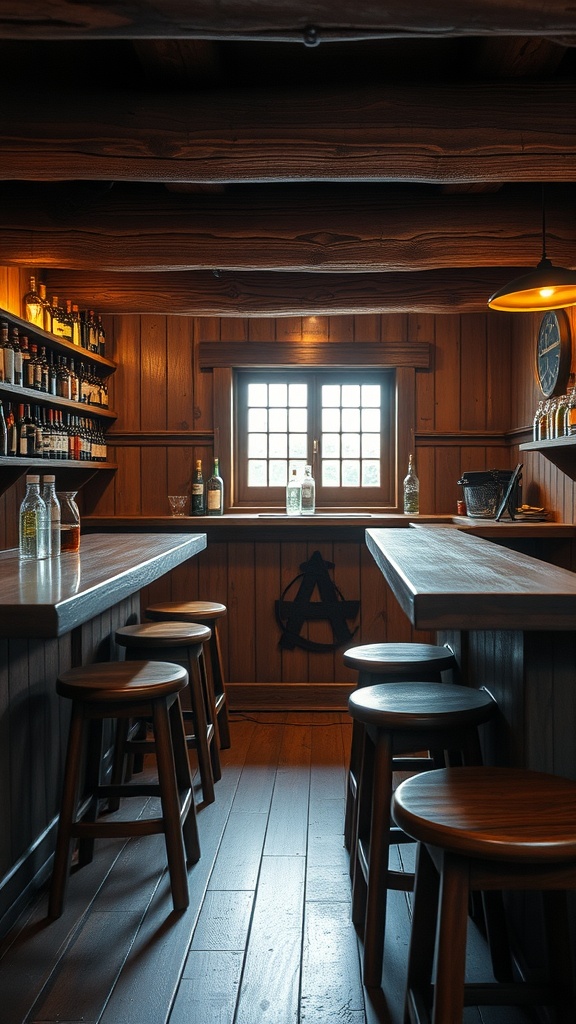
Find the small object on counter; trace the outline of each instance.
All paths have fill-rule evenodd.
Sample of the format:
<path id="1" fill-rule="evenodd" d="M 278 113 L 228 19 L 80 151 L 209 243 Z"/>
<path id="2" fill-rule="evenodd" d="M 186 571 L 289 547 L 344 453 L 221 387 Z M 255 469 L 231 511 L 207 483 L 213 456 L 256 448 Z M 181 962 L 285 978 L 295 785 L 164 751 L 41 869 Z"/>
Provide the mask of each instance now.
<path id="1" fill-rule="evenodd" d="M 315 512 L 315 482 L 312 476 L 312 467 L 306 464 L 304 475 L 301 486 L 301 515 L 313 515 Z"/>
<path id="2" fill-rule="evenodd" d="M 466 504 L 464 500 L 458 500 L 457 503 L 457 514 L 463 516 L 467 515 L 466 514 Z"/>
<path id="3" fill-rule="evenodd" d="M 210 516 L 220 515 L 224 515 L 224 485 L 219 469 L 219 458 L 214 456 L 214 465 L 213 472 L 206 485 L 206 514 Z"/>
<path id="4" fill-rule="evenodd" d="M 403 482 L 404 502 L 404 514 L 419 514 L 419 481 L 415 471 L 414 458 L 413 454 L 409 454 L 408 472 Z"/>
<path id="5" fill-rule="evenodd" d="M 300 516 L 302 509 L 302 488 L 298 478 L 297 468 L 293 468 L 286 487 L 286 513 L 290 516 Z"/>
<path id="6" fill-rule="evenodd" d="M 19 555 L 21 559 L 39 560 L 50 557 L 50 525 L 46 505 L 40 493 L 40 477 L 36 474 L 29 474 L 26 478 L 26 492 L 20 508 L 19 527 Z"/>
<path id="7" fill-rule="evenodd" d="M 188 499 L 188 495 L 170 495 L 168 498 L 172 516 L 185 516 Z"/>
<path id="8" fill-rule="evenodd" d="M 78 552 L 80 547 L 80 513 L 75 500 L 78 491 L 57 492 L 57 497 L 60 503 L 60 514 L 61 518 L 60 535 L 60 547 L 61 553 L 69 551 Z"/>
<path id="9" fill-rule="evenodd" d="M 58 557 L 61 552 L 61 507 L 55 491 L 55 476 L 51 474 L 49 475 L 44 475 L 41 494 L 46 506 L 50 527 L 50 551 L 51 557 Z"/>
<path id="10" fill-rule="evenodd" d="M 192 515 L 196 515 L 200 516 L 205 515 L 206 511 L 205 502 L 205 491 L 202 468 L 202 461 L 197 459 L 192 484 Z"/>

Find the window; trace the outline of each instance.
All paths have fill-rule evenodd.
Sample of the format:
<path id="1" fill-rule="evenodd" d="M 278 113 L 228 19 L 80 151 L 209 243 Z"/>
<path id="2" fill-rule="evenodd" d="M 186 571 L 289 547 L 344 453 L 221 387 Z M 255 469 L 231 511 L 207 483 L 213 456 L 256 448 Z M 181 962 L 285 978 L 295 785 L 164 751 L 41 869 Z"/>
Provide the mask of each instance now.
<path id="1" fill-rule="evenodd" d="M 237 370 L 236 389 L 236 459 L 238 504 L 246 506 L 284 506 L 286 481 L 294 466 L 302 474 L 306 464 L 312 465 L 316 483 L 317 506 L 390 506 L 394 504 L 394 395 L 395 375 L 393 370 L 382 371 L 318 370 L 287 369 L 283 370 Z"/>

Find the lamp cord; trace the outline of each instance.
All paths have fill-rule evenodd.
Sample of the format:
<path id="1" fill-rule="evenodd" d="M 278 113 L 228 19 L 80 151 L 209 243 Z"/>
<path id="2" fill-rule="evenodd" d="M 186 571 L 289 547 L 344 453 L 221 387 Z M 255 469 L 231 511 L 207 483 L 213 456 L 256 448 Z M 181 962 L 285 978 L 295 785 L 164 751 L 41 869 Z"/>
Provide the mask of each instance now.
<path id="1" fill-rule="evenodd" d="M 545 200 L 545 186 L 543 182 L 541 191 L 542 193 L 541 203 L 542 207 L 542 260 L 547 260 L 546 245 L 546 223 Z"/>

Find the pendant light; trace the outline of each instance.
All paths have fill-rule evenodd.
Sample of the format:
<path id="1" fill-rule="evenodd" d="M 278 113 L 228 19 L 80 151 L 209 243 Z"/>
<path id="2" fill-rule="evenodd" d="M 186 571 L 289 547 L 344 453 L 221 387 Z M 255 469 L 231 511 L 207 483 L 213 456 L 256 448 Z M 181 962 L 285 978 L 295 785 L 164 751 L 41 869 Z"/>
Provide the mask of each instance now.
<path id="1" fill-rule="evenodd" d="M 554 266 L 546 256 L 546 235 L 544 187 L 542 185 L 542 258 L 535 270 L 515 279 L 493 294 L 487 302 L 490 307 L 497 310 L 514 312 L 545 311 L 564 307 L 576 304 L 576 271 Z"/>

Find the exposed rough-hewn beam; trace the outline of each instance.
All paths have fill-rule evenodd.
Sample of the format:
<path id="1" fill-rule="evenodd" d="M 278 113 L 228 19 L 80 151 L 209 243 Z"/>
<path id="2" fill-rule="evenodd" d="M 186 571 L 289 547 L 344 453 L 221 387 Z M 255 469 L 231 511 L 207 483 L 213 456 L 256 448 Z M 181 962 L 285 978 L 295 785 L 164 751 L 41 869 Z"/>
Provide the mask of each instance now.
<path id="1" fill-rule="evenodd" d="M 576 11 L 567 0 L 478 0 L 435 0 L 417 0 L 409 3 L 385 5 L 377 0 L 359 3 L 348 0 L 260 0 L 256 3 L 247 3 L 243 0 L 198 0 L 184 4 L 179 0 L 150 0 L 145 4 L 132 0 L 107 0 L 101 3 L 77 0 L 52 0 L 49 4 L 31 0 L 13 0 L 0 15 L 0 36 L 7 38 L 135 38 L 139 37 L 294 40 L 313 46 L 323 41 L 387 37 L 419 36 L 432 37 L 493 34 L 572 35 L 576 27 Z"/>
<path id="2" fill-rule="evenodd" d="M 288 274 L 276 273 L 214 274 L 209 272 L 92 274 L 53 270 L 45 274 L 48 294 L 71 298 L 83 307 L 96 308 L 102 313 L 127 313 L 184 314 L 202 316 L 287 316 L 376 313 L 415 311 L 436 313 L 459 312 L 486 312 L 488 297 L 507 280 L 521 274 L 521 268 L 492 268 L 476 270 L 452 270 L 388 274 Z"/>
<path id="3" fill-rule="evenodd" d="M 486 195 L 442 195 L 434 188 L 362 185 L 335 186 L 248 186 L 217 196 L 173 194 L 158 186 L 120 186 L 104 192 L 82 185 L 27 187 L 0 184 L 0 229 L 2 263 L 76 270 L 149 271 L 216 269 L 339 272 L 423 270 L 476 266 L 536 264 L 541 254 L 540 190 L 527 187 Z M 567 266 L 576 265 L 576 186 L 549 188 L 547 197 L 548 251 L 554 262 Z"/>
<path id="4" fill-rule="evenodd" d="M 294 91 L 244 90 L 170 94 L 64 91 L 46 93 L 39 104 L 37 93 L 5 92 L 1 101 L 0 178 L 25 180 L 90 179 L 160 181 L 239 182 L 338 180 L 451 182 L 456 181 L 576 181 L 576 100 L 574 87 L 563 83 L 490 84 L 317 90 L 295 96 Z"/>

